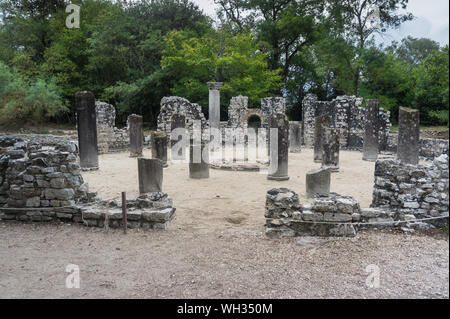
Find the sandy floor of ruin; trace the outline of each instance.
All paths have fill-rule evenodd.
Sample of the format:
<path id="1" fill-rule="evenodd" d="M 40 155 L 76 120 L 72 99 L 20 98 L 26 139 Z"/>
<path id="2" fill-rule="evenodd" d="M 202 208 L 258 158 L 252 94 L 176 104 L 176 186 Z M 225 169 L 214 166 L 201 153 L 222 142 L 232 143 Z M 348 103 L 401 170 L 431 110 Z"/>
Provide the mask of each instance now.
<path id="1" fill-rule="evenodd" d="M 248 229 L 260 229 L 264 223 L 264 213 L 265 197 L 268 190 L 282 187 L 290 188 L 299 194 L 301 203 L 306 203 L 306 172 L 313 169 L 320 168 L 320 164 L 313 163 L 313 150 L 306 149 L 301 153 L 289 153 L 289 172 L 290 180 L 285 182 L 268 181 L 265 174 L 257 172 L 245 172 L 216 170 L 210 169 L 210 179 L 198 180 L 190 180 L 188 164 L 179 163 L 170 165 L 163 172 L 163 191 L 167 193 L 173 198 L 177 213 L 174 227 L 185 229 L 197 228 L 207 231 L 238 227 Z M 138 196 L 137 159 L 128 157 L 127 153 L 101 155 L 99 159 L 100 171 L 84 172 L 83 177 L 89 184 L 91 191 L 96 191 L 102 199 L 120 199 L 122 190 L 126 192 L 128 198 L 134 198 Z M 340 151 L 340 171 L 332 174 L 331 191 L 344 195 L 351 195 L 361 202 L 361 207 L 369 207 L 371 203 L 374 178 L 374 163 L 362 161 L 360 152 Z M 151 150 L 145 150 L 144 156 L 151 158 Z"/>
<path id="2" fill-rule="evenodd" d="M 312 160 L 312 151 L 306 149 L 300 154 L 290 154 L 289 182 L 267 181 L 265 174 L 211 170 L 211 178 L 207 180 L 189 180 L 187 164 L 170 165 L 164 172 L 164 191 L 172 196 L 177 210 L 176 218 L 168 231 L 130 230 L 126 236 L 119 230 L 88 228 L 79 225 L 0 222 L 0 298 L 449 298 L 449 248 L 447 240 L 424 235 L 389 232 L 362 232 L 352 239 L 314 238 L 267 239 L 264 234 L 264 205 L 266 191 L 274 187 L 287 187 L 296 191 L 305 203 L 305 171 L 318 167 Z M 119 198 L 121 191 L 126 191 L 129 198 L 138 195 L 136 159 L 130 159 L 126 153 L 100 156 L 100 171 L 83 173 L 84 178 L 103 199 Z M 332 191 L 356 197 L 364 208 L 370 206 L 373 178 L 374 163 L 361 161 L 361 153 L 341 151 L 341 171 L 332 175 Z M 67 264 L 80 265 L 81 289 L 67 289 L 65 286 Z M 374 289 L 366 286 L 368 264 L 380 267 L 380 288 Z"/>

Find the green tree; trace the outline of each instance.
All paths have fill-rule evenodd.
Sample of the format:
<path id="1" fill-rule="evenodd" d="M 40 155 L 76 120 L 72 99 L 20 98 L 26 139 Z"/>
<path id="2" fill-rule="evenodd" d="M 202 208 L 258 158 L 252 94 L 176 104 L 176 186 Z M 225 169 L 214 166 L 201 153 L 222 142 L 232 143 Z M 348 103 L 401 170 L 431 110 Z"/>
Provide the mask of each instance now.
<path id="1" fill-rule="evenodd" d="M 402 39 L 400 43 L 394 41 L 388 49 L 394 52 L 401 59 L 412 65 L 416 65 L 420 64 L 423 60 L 433 54 L 435 51 L 440 49 L 440 45 L 437 42 L 427 38 L 420 38 L 420 39 L 409 36 L 406 38 Z"/>
<path id="2" fill-rule="evenodd" d="M 368 45 L 373 45 L 373 36 L 377 34 L 384 34 L 388 29 L 397 28 L 404 22 L 412 19 L 414 17 L 409 13 L 401 13 L 400 9 L 407 9 L 408 0 L 328 0 L 329 4 L 328 10 L 330 13 L 329 17 L 332 23 L 329 26 L 334 38 L 338 37 L 344 40 L 352 48 L 353 54 L 346 59 L 351 76 L 352 84 L 352 91 L 347 93 L 359 95 L 361 72 L 363 65 L 363 54 Z"/>
<path id="3" fill-rule="evenodd" d="M 423 60 L 417 68 L 415 72 L 416 83 L 413 106 L 421 110 L 421 123 L 428 125 L 448 125 L 449 119 L 449 48 L 448 45 L 446 47 L 436 50 L 428 57 Z"/>
<path id="4" fill-rule="evenodd" d="M 200 38 L 190 37 L 184 32 L 170 32 L 166 38 L 166 46 L 161 64 L 164 71 L 171 75 L 174 79 L 171 83 L 172 89 L 172 94 L 182 96 L 205 107 L 204 112 L 208 104 L 208 90 L 205 82 L 212 81 L 221 81 L 225 83 L 223 88 L 222 109 L 226 117 L 226 106 L 232 96 L 243 95 L 248 96 L 250 106 L 257 107 L 260 103 L 260 99 L 271 95 L 281 87 L 281 78 L 278 70 L 270 70 L 267 63 L 267 55 L 257 49 L 255 38 L 248 34 L 240 34 L 233 36 L 227 34 L 219 35 L 214 32 Z"/>
<path id="5" fill-rule="evenodd" d="M 52 80 L 48 82 L 42 79 L 38 79 L 30 83 L 17 72 L 0 62 L 0 124 L 9 126 L 27 123 L 36 124 L 42 123 L 67 110 L 63 103 L 58 89 Z"/>

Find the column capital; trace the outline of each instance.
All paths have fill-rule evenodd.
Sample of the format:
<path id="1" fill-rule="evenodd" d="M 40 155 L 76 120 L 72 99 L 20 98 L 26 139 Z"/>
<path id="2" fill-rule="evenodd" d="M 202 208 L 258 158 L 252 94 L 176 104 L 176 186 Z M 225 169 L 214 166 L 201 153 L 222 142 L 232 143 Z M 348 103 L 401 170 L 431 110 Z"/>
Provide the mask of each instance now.
<path id="1" fill-rule="evenodd" d="M 208 85 L 209 90 L 220 90 L 221 88 L 224 84 L 223 82 L 207 82 L 207 87 Z"/>

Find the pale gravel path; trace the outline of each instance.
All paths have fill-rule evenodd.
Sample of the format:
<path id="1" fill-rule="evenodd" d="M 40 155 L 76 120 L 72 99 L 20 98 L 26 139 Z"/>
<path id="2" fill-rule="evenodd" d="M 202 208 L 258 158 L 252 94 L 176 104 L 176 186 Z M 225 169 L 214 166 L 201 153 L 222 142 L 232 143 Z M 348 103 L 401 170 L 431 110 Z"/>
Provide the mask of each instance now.
<path id="1" fill-rule="evenodd" d="M 360 233 L 355 239 L 316 239 L 312 238 L 271 240 L 264 237 L 262 228 L 194 229 L 187 230 L 177 226 L 167 231 L 147 231 L 132 230 L 125 236 L 118 230 L 105 231 L 70 225 L 27 224 L 12 222 L 0 222 L 0 298 L 117 298 L 122 297 L 171 298 L 449 298 L 449 248 L 448 241 L 425 236 L 388 233 Z M 78 264 L 81 269 L 81 290 L 65 289 L 65 266 L 70 263 Z M 377 289 L 368 289 L 365 284 L 366 278 L 365 267 L 370 264 L 377 264 L 381 269 L 381 287 Z"/>

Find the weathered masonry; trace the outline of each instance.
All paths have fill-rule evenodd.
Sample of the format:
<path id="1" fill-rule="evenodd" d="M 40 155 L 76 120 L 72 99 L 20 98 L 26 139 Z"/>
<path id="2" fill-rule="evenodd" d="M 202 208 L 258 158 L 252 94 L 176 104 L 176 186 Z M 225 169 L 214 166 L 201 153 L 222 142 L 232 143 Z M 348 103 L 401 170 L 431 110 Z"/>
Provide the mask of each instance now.
<path id="1" fill-rule="evenodd" d="M 366 117 L 365 109 L 361 107 L 363 102 L 363 98 L 358 98 L 354 96 L 340 96 L 331 101 L 318 101 L 317 96 L 308 94 L 303 101 L 303 135 L 305 147 L 313 147 L 314 143 L 315 118 L 322 115 L 327 115 L 331 117 L 332 126 L 337 129 L 339 133 L 340 145 L 342 149 L 362 149 L 363 145 L 364 126 Z M 386 148 L 388 136 L 390 131 L 391 124 L 389 120 L 390 116 L 390 112 L 380 108 L 379 113 L 379 143 L 381 149 Z"/>
<path id="2" fill-rule="evenodd" d="M 51 148 L 43 148 L 42 144 L 13 136 L 0 136 L 0 220 L 13 220 L 31 222 L 49 222 L 53 221 L 62 222 L 78 223 L 93 227 L 123 227 L 122 211 L 118 202 L 103 202 L 98 198 L 96 193 L 89 192 L 88 184 L 83 179 L 79 162 L 77 144 L 70 142 L 61 142 L 56 144 Z M 166 229 L 175 216 L 175 210 L 171 199 L 167 194 L 160 192 L 144 193 L 136 199 L 127 200 L 126 206 L 128 207 L 127 224 L 129 228 L 140 227 L 146 229 Z"/>

